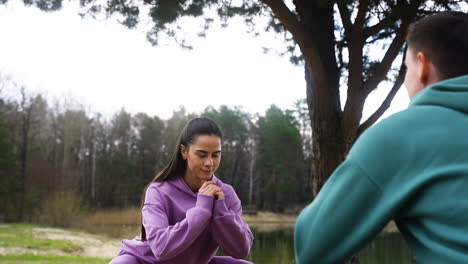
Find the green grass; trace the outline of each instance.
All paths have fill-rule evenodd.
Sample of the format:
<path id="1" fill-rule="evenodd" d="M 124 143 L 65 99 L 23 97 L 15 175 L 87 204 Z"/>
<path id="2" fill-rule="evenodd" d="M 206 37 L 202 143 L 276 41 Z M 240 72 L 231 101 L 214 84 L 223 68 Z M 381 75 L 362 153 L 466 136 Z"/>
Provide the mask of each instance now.
<path id="1" fill-rule="evenodd" d="M 44 254 L 42 255 L 34 255 L 29 253 L 13 255 L 0 255 L 0 264 L 22 264 L 26 263 L 35 264 L 82 264 L 86 263 L 93 264 L 108 264 L 111 259 L 105 258 L 72 256 L 84 250 L 81 246 L 66 240 L 56 240 L 37 237 L 33 235 L 33 228 L 37 227 L 37 226 L 26 224 L 7 224 L 5 225 L 0 225 L 0 247 L 5 248 L 13 247 L 17 248 L 32 249 L 45 252 L 52 249 L 60 250 L 69 255 L 70 256 L 57 256 Z"/>
<path id="2" fill-rule="evenodd" d="M 80 246 L 66 240 L 54 240 L 50 239 L 33 237 L 32 230 L 34 226 L 26 224 L 12 224 L 8 225 L 0 225 L 0 247 L 19 247 L 29 249 L 45 250 L 50 249 L 56 249 L 61 250 L 68 253 L 78 252 L 82 250 Z M 2 256 L 0 259 L 4 257 Z"/>
<path id="3" fill-rule="evenodd" d="M 58 264 L 62 263 L 71 264 L 81 264 L 85 263 L 94 264 L 107 264 L 110 260 L 110 259 L 90 257 L 61 256 L 39 256 L 27 254 L 23 255 L 16 255 L 0 256 L 0 263 L 9 264 L 19 264 L 23 263 L 40 264 Z"/>

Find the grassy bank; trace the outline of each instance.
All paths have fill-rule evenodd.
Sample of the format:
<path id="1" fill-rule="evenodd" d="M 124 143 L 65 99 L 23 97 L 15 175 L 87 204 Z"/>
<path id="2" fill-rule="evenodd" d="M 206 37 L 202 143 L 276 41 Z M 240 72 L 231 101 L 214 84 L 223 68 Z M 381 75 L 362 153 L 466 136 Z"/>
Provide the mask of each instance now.
<path id="1" fill-rule="evenodd" d="M 14 255 L 0 256 L 0 263 L 17 264 L 31 263 L 38 264 L 57 264 L 61 263 L 72 264 L 82 264 L 86 263 L 95 264 L 102 264 L 110 262 L 108 259 L 89 257 L 64 256 L 41 256 L 24 254 L 22 255 Z"/>
<path id="2" fill-rule="evenodd" d="M 129 208 L 125 209 L 104 210 L 93 213 L 84 218 L 81 222 L 86 226 L 92 226 L 98 228 L 102 228 L 106 226 L 111 226 L 115 225 L 131 227 L 132 226 L 138 226 L 138 228 L 131 229 L 127 234 L 137 235 L 141 221 L 141 213 L 140 208 Z M 292 214 L 276 213 L 265 211 L 249 211 L 243 214 L 244 219 L 249 225 L 253 229 L 260 232 L 271 232 L 280 230 L 293 228 L 299 214 Z M 399 232 L 394 222 L 392 221 L 381 231 L 384 233 L 390 233 Z M 110 233 L 108 234 L 115 237 L 115 234 Z M 89 231 L 95 232 L 93 229 Z"/>
<path id="3" fill-rule="evenodd" d="M 126 209 L 119 209 L 98 211 L 87 216 L 81 222 L 86 226 L 94 226 L 99 227 L 116 225 L 139 226 L 141 223 L 141 213 L 140 208 L 128 208 Z M 292 228 L 296 220 L 297 216 L 296 214 L 285 214 L 269 212 L 250 212 L 243 215 L 244 220 L 248 223 L 250 227 L 261 232 L 270 232 L 287 228 Z"/>
<path id="4" fill-rule="evenodd" d="M 84 220 L 88 224 L 107 224 L 132 225 L 141 223 L 141 212 L 140 208 L 132 207 L 133 208 L 122 209 L 104 210 L 98 211 L 87 216 Z M 295 223 L 298 214 L 286 214 L 276 213 L 265 211 L 249 211 L 248 213 L 244 213 L 243 217 L 249 225 L 257 223 Z"/>
<path id="5" fill-rule="evenodd" d="M 39 264 L 56 264 L 60 263 L 69 264 L 80 264 L 84 263 L 99 264 L 104 264 L 109 262 L 111 258 L 118 254 L 120 247 L 120 239 L 126 237 L 118 235 L 113 238 L 100 235 L 95 235 L 82 231 L 45 227 L 27 224 L 0 224 L 0 263 L 18 264 L 22 263 Z M 252 229 L 256 229 L 256 238 L 260 244 L 260 248 L 253 249 L 253 257 L 260 258 L 264 257 L 263 247 L 265 246 L 265 237 L 268 232 L 264 233 L 260 228 L 255 227 L 255 222 L 250 222 Z M 254 219 L 263 222 L 258 222 L 259 226 L 267 226 L 263 228 L 270 228 L 275 225 L 281 226 L 281 224 L 275 222 L 271 215 L 264 213 Z M 268 239 L 276 240 L 276 247 L 278 243 L 289 248 L 292 237 L 282 237 L 286 233 L 279 232 Z M 384 232 L 395 232 L 396 228 L 392 221 Z M 115 222 L 114 225 L 108 223 L 108 226 L 114 226 L 118 231 L 126 227 Z M 133 230 L 130 234 L 135 236 L 138 230 L 138 226 L 131 225 Z M 99 229 L 99 233 L 106 233 Z M 101 229 L 104 227 L 96 227 Z"/>
<path id="6" fill-rule="evenodd" d="M 56 228 L 48 228 L 25 224 L 5 224 L 0 226 L 0 263 L 19 264 L 19 263 L 50 264 L 67 263 L 65 264 L 80 263 L 104 264 L 109 262 L 112 256 L 117 254 L 119 247 L 119 241 L 101 236 L 93 235 L 76 231 L 65 230 Z"/>

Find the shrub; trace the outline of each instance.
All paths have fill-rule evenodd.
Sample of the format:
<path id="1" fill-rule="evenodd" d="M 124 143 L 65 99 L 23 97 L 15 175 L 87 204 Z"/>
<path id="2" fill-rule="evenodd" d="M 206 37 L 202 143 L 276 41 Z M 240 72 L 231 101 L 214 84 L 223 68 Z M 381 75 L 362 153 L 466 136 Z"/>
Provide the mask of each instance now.
<path id="1" fill-rule="evenodd" d="M 60 190 L 52 193 L 45 201 L 38 211 L 36 217 L 37 222 L 41 224 L 54 226 L 69 227 L 74 223 L 78 221 L 81 216 L 86 213 L 87 207 L 84 202 L 82 198 L 78 195 L 71 191 L 64 190 Z"/>

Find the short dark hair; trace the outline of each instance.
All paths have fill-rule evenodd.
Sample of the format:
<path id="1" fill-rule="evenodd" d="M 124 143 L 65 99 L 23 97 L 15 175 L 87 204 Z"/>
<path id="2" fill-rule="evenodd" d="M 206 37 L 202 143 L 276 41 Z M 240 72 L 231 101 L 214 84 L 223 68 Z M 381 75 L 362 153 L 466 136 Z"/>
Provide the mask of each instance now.
<path id="1" fill-rule="evenodd" d="M 424 18 L 410 25 L 406 38 L 407 42 L 413 53 L 422 52 L 433 62 L 439 74 L 440 79 L 443 80 L 468 74 L 468 14 L 462 12 L 450 11 L 445 11 Z"/>

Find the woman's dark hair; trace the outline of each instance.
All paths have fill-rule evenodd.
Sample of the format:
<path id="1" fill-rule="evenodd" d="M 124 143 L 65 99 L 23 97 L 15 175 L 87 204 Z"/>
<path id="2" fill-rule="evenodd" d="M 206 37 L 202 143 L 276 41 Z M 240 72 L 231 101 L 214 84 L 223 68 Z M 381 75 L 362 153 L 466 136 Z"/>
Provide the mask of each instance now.
<path id="1" fill-rule="evenodd" d="M 187 167 L 187 161 L 183 159 L 181 152 L 181 145 L 188 149 L 190 145 L 194 144 L 198 136 L 203 135 L 213 135 L 219 137 L 222 141 L 222 133 L 220 128 L 213 120 L 203 117 L 191 119 L 182 130 L 178 139 L 172 156 L 167 166 L 157 173 L 154 179 L 149 183 L 144 192 L 145 194 L 148 186 L 154 182 L 159 182 L 166 181 L 183 176 Z M 146 241 L 146 233 L 142 224 L 141 229 L 141 237 L 142 241 Z M 142 200 L 144 204 L 144 196 Z"/>
<path id="2" fill-rule="evenodd" d="M 437 70 L 440 76 L 441 80 L 452 78 L 468 74 L 468 14 L 461 12 L 449 11 L 445 11 L 424 18 L 410 25 L 406 38 L 409 47 L 412 49 L 413 55 L 421 51 L 427 55 L 431 59 Z"/>

